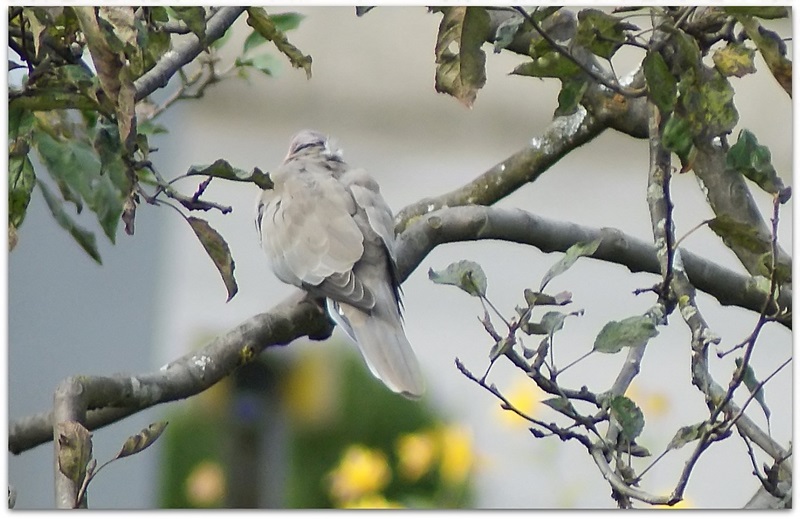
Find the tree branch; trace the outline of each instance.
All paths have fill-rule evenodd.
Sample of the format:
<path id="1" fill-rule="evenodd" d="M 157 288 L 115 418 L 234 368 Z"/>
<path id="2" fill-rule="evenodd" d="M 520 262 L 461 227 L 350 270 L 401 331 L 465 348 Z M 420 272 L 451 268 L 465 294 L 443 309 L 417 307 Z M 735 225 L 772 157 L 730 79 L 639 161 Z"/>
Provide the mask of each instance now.
<path id="1" fill-rule="evenodd" d="M 593 258 L 623 265 L 633 272 L 661 274 L 654 246 L 613 228 L 598 229 L 552 220 L 517 209 L 477 206 L 466 206 L 443 209 L 419 218 L 398 237 L 398 266 L 402 274 L 406 275 L 415 269 L 429 251 L 443 243 L 489 239 L 502 240 L 532 245 L 545 252 L 564 251 L 577 242 L 604 238 Z M 760 313 L 767 296 L 757 288 L 753 279 L 722 267 L 684 249 L 679 249 L 683 264 L 692 284 L 702 291 L 714 297 L 723 305 L 737 306 Z M 787 291 L 779 300 L 779 304 L 791 308 L 791 291 Z M 778 322 L 791 329 L 791 318 L 783 318 Z"/>
<path id="2" fill-rule="evenodd" d="M 155 66 L 136 80 L 134 84 L 136 101 L 140 101 L 159 88 L 166 86 L 170 79 L 179 69 L 193 60 L 211 43 L 220 38 L 246 8 L 230 6 L 221 8 L 209 19 L 206 28 L 206 38 L 203 43 L 194 35 L 186 35 L 187 40 L 164 54 Z"/>
<path id="3" fill-rule="evenodd" d="M 299 337 L 324 338 L 330 334 L 331 325 L 321 307 L 299 291 L 268 312 L 252 317 L 202 348 L 171 363 L 158 372 L 135 376 L 105 377 L 82 377 L 87 395 L 88 411 L 84 425 L 91 430 L 107 425 L 151 406 L 192 396 L 208 388 L 269 347 L 284 345 Z M 633 272 L 660 273 L 654 247 L 614 229 L 596 229 L 546 219 L 521 210 L 479 206 L 468 206 L 440 210 L 418 219 L 399 237 L 396 250 L 401 279 L 405 279 L 436 246 L 444 243 L 485 239 L 503 240 L 532 245 L 545 252 L 566 251 L 573 243 L 605 237 L 593 258 L 624 265 Z M 724 305 L 734 305 L 758 312 L 765 299 L 750 278 L 725 269 L 687 251 L 682 251 L 683 262 L 693 284 L 716 298 Z M 43 413 L 13 421 L 9 429 L 9 451 L 17 454 L 52 439 L 52 413 Z M 782 294 L 781 304 L 791 307 L 791 291 Z M 791 320 L 782 323 L 790 328 Z M 736 425 L 741 426 L 746 416 Z"/>

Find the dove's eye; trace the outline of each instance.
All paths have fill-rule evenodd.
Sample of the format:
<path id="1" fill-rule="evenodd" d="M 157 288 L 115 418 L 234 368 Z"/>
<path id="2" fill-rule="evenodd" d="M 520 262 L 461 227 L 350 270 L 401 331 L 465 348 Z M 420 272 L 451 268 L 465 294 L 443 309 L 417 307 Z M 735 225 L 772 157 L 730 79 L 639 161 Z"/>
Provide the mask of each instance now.
<path id="1" fill-rule="evenodd" d="M 323 144 L 317 141 L 308 141 L 310 142 L 306 142 L 299 144 L 292 150 L 292 154 L 295 154 L 305 149 L 315 146 L 320 146 Z"/>

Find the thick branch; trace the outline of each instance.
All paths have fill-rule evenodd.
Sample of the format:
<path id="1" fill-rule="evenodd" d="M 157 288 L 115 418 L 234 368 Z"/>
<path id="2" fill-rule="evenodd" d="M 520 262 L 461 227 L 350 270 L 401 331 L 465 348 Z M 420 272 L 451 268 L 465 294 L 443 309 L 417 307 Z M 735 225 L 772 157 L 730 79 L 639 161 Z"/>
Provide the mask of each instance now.
<path id="1" fill-rule="evenodd" d="M 143 99 L 159 88 L 166 86 L 169 81 L 180 68 L 192 61 L 211 43 L 221 37 L 246 8 L 230 6 L 221 8 L 208 21 L 206 28 L 206 39 L 202 43 L 196 35 L 186 35 L 186 41 L 164 54 L 155 66 L 136 80 L 134 84 L 136 101 Z"/>
<path id="2" fill-rule="evenodd" d="M 578 241 L 590 241 L 602 236 L 604 241 L 592 257 L 601 260 L 623 265 L 633 272 L 661 273 L 653 245 L 610 228 L 597 229 L 548 219 L 517 209 L 477 206 L 466 206 L 440 210 L 418 219 L 398 238 L 398 259 L 401 272 L 405 275 L 412 271 L 433 248 L 444 243 L 485 239 L 502 240 L 532 245 L 545 252 L 564 251 Z M 758 290 L 755 283 L 750 277 L 733 272 L 686 250 L 680 249 L 684 267 L 692 284 L 702 291 L 714 297 L 723 305 L 737 306 L 759 313 L 767 295 Z M 779 304 L 791 306 L 791 290 L 780 298 Z M 781 319 L 781 323 L 790 328 L 792 319 Z"/>
<path id="3" fill-rule="evenodd" d="M 258 354 L 268 347 L 285 345 L 302 335 L 320 339 L 329 336 L 332 327 L 320 305 L 305 296 L 304 292 L 298 291 L 266 313 L 255 316 L 217 338 L 200 350 L 187 354 L 156 372 L 133 376 L 97 377 L 74 377 L 74 383 L 79 385 L 87 412 L 86 419 L 80 421 L 91 430 L 107 425 L 156 404 L 182 399 L 200 393 L 234 371 L 240 366 L 255 359 Z M 52 413 L 42 413 L 10 424 L 9 450 L 16 454 L 52 439 Z"/>
<path id="4" fill-rule="evenodd" d="M 205 390 L 268 347 L 288 344 L 293 340 L 307 335 L 315 339 L 328 337 L 331 325 L 321 307 L 298 292 L 266 313 L 254 316 L 201 349 L 177 360 L 158 372 L 135 376 L 107 377 L 85 377 L 89 410 L 84 425 L 91 430 L 110 424 L 145 408 L 161 403 L 188 397 Z M 590 241 L 603 235 L 603 242 L 593 256 L 597 259 L 622 264 L 634 272 L 660 272 L 653 246 L 613 229 L 596 229 L 546 219 L 521 210 L 479 206 L 468 206 L 440 210 L 418 219 L 399 237 L 396 251 L 401 279 L 405 279 L 436 246 L 445 243 L 486 239 L 504 240 L 532 245 L 545 252 L 565 251 L 577 241 Z M 735 305 L 755 311 L 760 310 L 765 298 L 750 278 L 733 272 L 686 251 L 682 251 L 683 262 L 693 284 L 716 298 L 724 305 Z M 48 412 L 11 422 L 9 433 L 9 450 L 16 454 L 50 440 L 52 435 L 52 418 Z M 791 307 L 791 291 L 786 291 L 780 304 Z M 791 320 L 782 323 L 790 328 Z"/>

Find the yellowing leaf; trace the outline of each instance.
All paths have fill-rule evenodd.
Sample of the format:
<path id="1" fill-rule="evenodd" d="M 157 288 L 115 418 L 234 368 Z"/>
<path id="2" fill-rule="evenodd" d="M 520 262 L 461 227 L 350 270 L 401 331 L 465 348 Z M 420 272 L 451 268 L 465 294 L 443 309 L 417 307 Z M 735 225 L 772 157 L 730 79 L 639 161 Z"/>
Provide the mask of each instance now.
<path id="1" fill-rule="evenodd" d="M 80 423 L 73 421 L 59 422 L 56 426 L 57 456 L 59 471 L 72 481 L 78 484 L 82 483 L 86 474 L 86 468 L 92 457 L 92 446 L 91 433 Z"/>
<path id="2" fill-rule="evenodd" d="M 754 62 L 755 50 L 749 48 L 742 43 L 737 43 L 729 43 L 723 48 L 716 50 L 712 56 L 714 64 L 721 73 L 726 76 L 731 76 L 742 77 L 747 74 L 756 72 Z"/>
<path id="3" fill-rule="evenodd" d="M 135 435 L 129 437 L 124 443 L 116 457 L 117 459 L 139 453 L 154 443 L 163 432 L 168 424 L 165 420 L 151 424 Z"/>

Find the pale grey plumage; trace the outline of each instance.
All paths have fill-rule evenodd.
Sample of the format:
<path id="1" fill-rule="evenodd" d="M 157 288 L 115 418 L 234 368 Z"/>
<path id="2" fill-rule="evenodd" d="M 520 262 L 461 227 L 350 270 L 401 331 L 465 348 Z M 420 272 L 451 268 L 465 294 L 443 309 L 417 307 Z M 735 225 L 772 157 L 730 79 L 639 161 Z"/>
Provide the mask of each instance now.
<path id="1" fill-rule="evenodd" d="M 277 277 L 283 281 L 303 288 L 315 295 L 327 297 L 328 312 L 358 346 L 372 373 L 394 391 L 409 397 L 420 397 L 424 386 L 418 363 L 404 332 L 400 312 L 400 289 L 395 266 L 393 218 L 375 180 L 362 169 L 351 169 L 342 159 L 340 151 L 332 148 L 330 140 L 319 132 L 304 130 L 295 135 L 282 165 L 270 173 L 275 188 L 263 192 L 258 199 L 256 224 L 261 242 Z"/>

